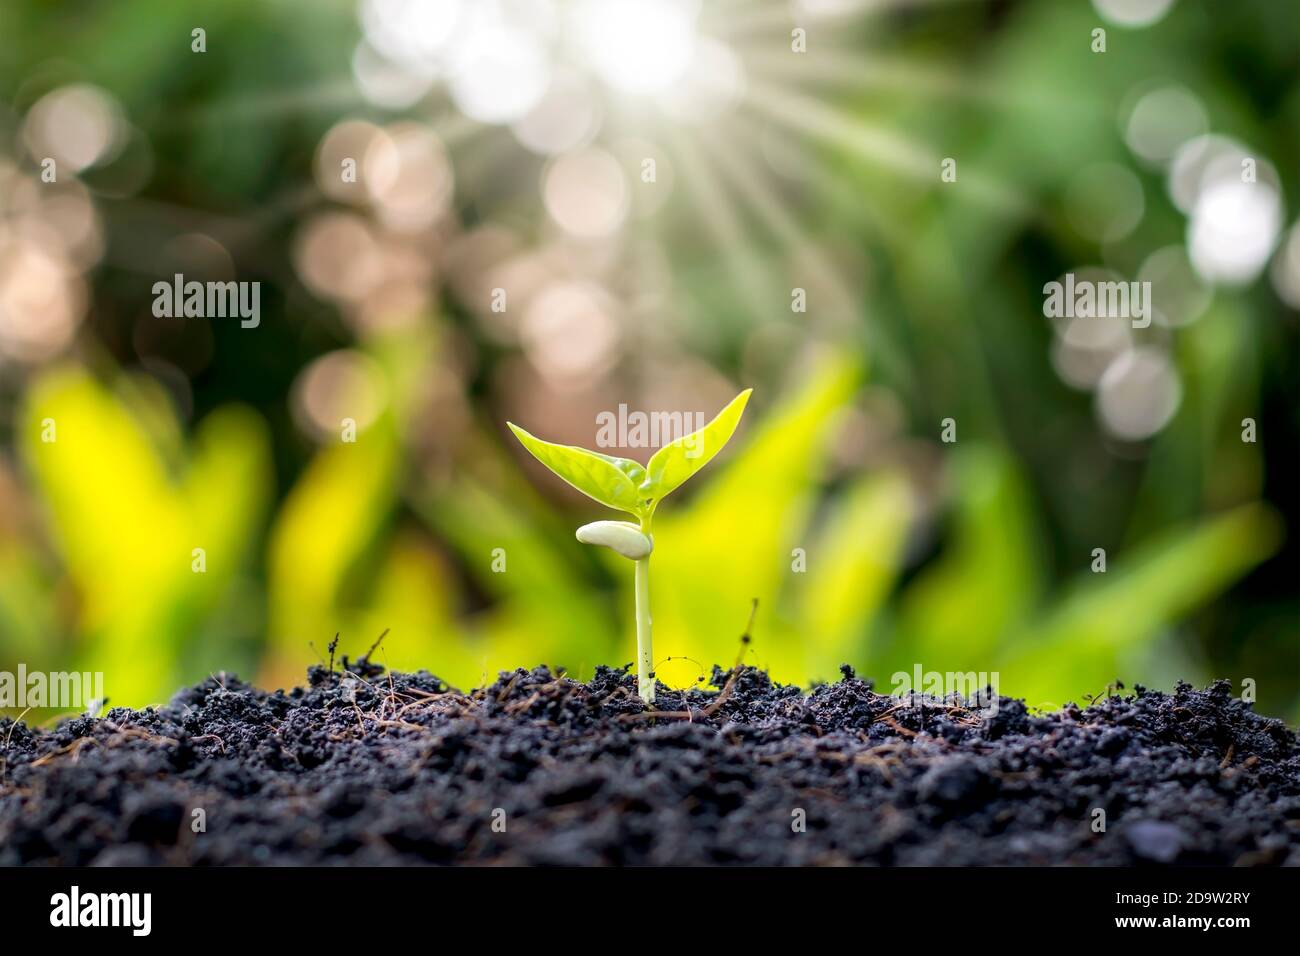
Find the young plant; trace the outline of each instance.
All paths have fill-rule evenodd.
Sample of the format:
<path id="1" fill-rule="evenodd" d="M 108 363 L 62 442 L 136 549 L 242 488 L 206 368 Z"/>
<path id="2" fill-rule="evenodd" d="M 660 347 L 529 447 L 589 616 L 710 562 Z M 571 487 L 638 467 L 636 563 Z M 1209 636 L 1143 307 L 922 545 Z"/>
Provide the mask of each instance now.
<path id="1" fill-rule="evenodd" d="M 526 449 L 553 473 L 589 497 L 606 506 L 633 516 L 638 523 L 623 521 L 597 521 L 578 528 L 576 535 L 580 542 L 607 547 L 634 562 L 638 691 L 642 700 L 651 705 L 655 699 L 649 587 L 649 558 L 653 550 L 652 521 L 656 509 L 663 498 L 683 484 L 721 450 L 734 433 L 752 390 L 747 388 L 728 404 L 709 424 L 660 448 L 644 467 L 633 460 L 606 455 L 575 446 L 554 444 L 539 439 L 512 423 L 507 424 Z"/>

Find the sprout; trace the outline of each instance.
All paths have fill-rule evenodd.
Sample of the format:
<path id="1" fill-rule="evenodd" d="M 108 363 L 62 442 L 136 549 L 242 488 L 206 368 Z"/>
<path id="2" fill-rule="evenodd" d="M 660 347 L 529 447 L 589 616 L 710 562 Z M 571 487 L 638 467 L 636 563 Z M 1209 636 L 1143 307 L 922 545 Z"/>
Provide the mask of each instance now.
<path id="1" fill-rule="evenodd" d="M 655 702 L 649 593 L 649 559 L 654 547 L 651 525 L 655 510 L 662 499 L 684 483 L 720 451 L 734 433 L 752 390 L 748 389 L 739 394 L 706 427 L 677 439 L 657 450 L 645 467 L 630 459 L 608 456 L 575 446 L 561 445 L 540 440 L 512 423 L 507 423 L 518 439 L 535 458 L 568 484 L 607 507 L 633 515 L 640 524 L 622 521 L 597 521 L 578 528 L 577 537 L 580 542 L 607 547 L 635 563 L 635 596 L 638 652 L 637 657 L 638 693 L 647 704 Z"/>

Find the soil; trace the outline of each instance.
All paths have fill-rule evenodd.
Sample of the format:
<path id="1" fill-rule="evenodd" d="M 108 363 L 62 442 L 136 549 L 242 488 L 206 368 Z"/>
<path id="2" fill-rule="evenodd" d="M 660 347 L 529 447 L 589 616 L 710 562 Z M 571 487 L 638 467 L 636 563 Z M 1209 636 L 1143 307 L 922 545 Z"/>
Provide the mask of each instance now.
<path id="1" fill-rule="evenodd" d="M 876 864 L 1300 864 L 1300 745 L 1284 723 L 1257 715 L 1220 681 L 1201 692 L 1181 683 L 1172 695 L 1145 690 L 1035 716 L 1021 702 L 1002 698 L 994 711 L 979 711 L 978 702 L 880 696 L 846 666 L 841 680 L 805 693 L 751 668 L 714 669 L 712 688 L 660 692 L 656 714 L 644 709 L 627 669 L 600 668 L 588 684 L 540 668 L 504 673 L 488 688 L 463 694 L 427 672 L 387 674 L 364 658 L 340 672 L 315 667 L 305 688 L 268 694 L 222 674 L 181 692 L 167 707 L 70 719 L 47 731 L 0 720 L 0 864 Z"/>

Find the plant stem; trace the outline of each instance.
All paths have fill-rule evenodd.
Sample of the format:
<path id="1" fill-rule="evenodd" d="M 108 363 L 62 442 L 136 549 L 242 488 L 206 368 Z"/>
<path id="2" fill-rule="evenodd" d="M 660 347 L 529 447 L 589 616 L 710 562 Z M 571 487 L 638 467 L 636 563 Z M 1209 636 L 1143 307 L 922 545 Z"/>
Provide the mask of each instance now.
<path id="1" fill-rule="evenodd" d="M 637 656 L 638 694 L 647 705 L 653 704 L 655 699 L 655 679 L 653 675 L 652 630 L 649 584 L 649 555 L 635 562 L 635 595 L 637 638 Z M 649 536 L 649 520 L 642 520 L 641 531 Z"/>

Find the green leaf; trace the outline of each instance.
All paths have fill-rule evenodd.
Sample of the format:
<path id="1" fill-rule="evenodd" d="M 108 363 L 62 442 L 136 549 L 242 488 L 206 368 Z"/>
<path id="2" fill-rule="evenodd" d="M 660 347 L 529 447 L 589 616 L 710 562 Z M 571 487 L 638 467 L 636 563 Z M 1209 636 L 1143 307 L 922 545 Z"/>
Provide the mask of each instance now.
<path id="1" fill-rule="evenodd" d="M 1003 683 L 1037 703 L 1060 703 L 1085 689 L 1098 690 L 1111 680 L 1153 672 L 1152 658 L 1160 652 L 1157 641 L 1176 623 L 1226 589 L 1277 552 L 1284 538 L 1280 517 L 1266 505 L 1250 503 L 1178 528 L 1168 529 L 1129 552 L 1113 555 L 1105 575 L 1083 571 L 1063 599 L 1018 635 L 997 662 Z M 1218 674 L 1184 674 L 1201 680 Z"/>
<path id="2" fill-rule="evenodd" d="M 646 479 L 646 468 L 639 463 L 631 459 L 609 456 L 596 452 L 587 452 L 611 463 L 630 478 L 638 486 Z"/>
<path id="3" fill-rule="evenodd" d="M 842 662 L 858 663 L 867 657 L 869 635 L 905 563 L 907 540 L 918 506 L 905 472 L 892 469 L 860 478 L 828 509 L 825 524 L 806 553 L 812 556 L 805 574 L 791 575 L 791 584 L 801 578 L 805 580 L 797 595 L 806 675 L 831 675 Z"/>
<path id="4" fill-rule="evenodd" d="M 663 446 L 651 458 L 646 469 L 647 475 L 641 484 L 641 493 L 647 498 L 657 502 L 681 485 L 706 464 L 724 447 L 734 433 L 753 389 L 746 389 L 734 399 L 705 427 Z"/>
<path id="5" fill-rule="evenodd" d="M 575 446 L 555 444 L 539 439 L 512 423 L 506 423 L 528 451 L 552 472 L 576 489 L 608 507 L 638 516 L 644 512 L 642 497 L 632 476 L 638 474 L 642 466 L 634 462 L 600 454 Z"/>
<path id="6" fill-rule="evenodd" d="M 1032 498 L 1015 459 L 1003 446 L 972 441 L 952 451 L 948 464 L 954 487 L 952 510 L 947 519 L 950 529 L 943 552 L 909 579 L 897 602 L 898 641 L 892 642 L 884 671 L 909 669 L 914 661 L 945 660 L 952 669 L 985 669 L 994 650 L 1032 614 L 1043 592 L 1041 546 L 1037 536 Z"/>
<path id="7" fill-rule="evenodd" d="M 750 646 L 746 661 L 763 664 L 781 682 L 806 681 L 811 673 L 807 621 L 785 617 L 782 593 L 803 575 L 793 574 L 787 558 L 793 546 L 801 544 L 826 473 L 827 440 L 839 411 L 852 400 L 863 374 L 855 358 L 839 352 L 814 363 L 774 403 L 746 436 L 746 440 L 684 507 L 669 510 L 655 521 L 654 586 L 658 589 L 653 610 L 656 657 L 687 655 L 699 660 L 734 660 L 737 650 L 737 635 L 749 615 L 752 599 L 758 596 L 767 632 Z"/>

